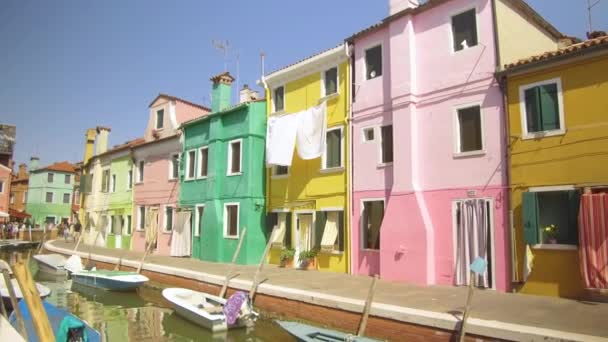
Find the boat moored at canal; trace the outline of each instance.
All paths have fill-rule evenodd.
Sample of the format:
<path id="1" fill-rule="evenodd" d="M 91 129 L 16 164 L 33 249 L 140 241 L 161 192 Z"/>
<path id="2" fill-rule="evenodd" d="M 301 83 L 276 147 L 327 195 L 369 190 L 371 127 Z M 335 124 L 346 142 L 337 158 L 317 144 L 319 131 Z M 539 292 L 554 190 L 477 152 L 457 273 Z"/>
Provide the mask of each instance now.
<path id="1" fill-rule="evenodd" d="M 42 254 L 38 255 L 34 255 L 33 257 L 36 261 L 38 263 L 39 271 L 45 273 L 49 275 L 59 276 L 63 276 L 67 275 L 67 271 L 65 267 L 66 258 L 62 255 L 58 254 Z"/>
<path id="2" fill-rule="evenodd" d="M 83 271 L 72 273 L 71 278 L 72 276 L 73 283 L 113 291 L 132 291 L 150 280 L 146 277 L 134 272 L 97 270 Z"/>

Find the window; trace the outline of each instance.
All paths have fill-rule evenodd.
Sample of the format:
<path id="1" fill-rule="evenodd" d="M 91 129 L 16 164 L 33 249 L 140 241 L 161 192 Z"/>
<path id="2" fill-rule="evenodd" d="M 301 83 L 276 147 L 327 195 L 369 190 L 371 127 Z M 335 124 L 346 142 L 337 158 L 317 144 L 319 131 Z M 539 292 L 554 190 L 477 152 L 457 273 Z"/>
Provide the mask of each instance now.
<path id="1" fill-rule="evenodd" d="M 130 215 L 126 215 L 125 218 L 125 227 L 124 227 L 126 231 L 126 235 L 131 235 L 132 229 L 132 216 Z"/>
<path id="2" fill-rule="evenodd" d="M 53 183 L 54 179 L 54 174 L 52 173 L 48 173 L 47 176 L 47 182 L 49 183 Z"/>
<path id="3" fill-rule="evenodd" d="M 458 51 L 475 46 L 478 44 L 476 21 L 476 9 L 472 9 L 452 17 L 452 27 L 453 45 L 454 51 Z"/>
<path id="4" fill-rule="evenodd" d="M 132 189 L 133 185 L 133 171 L 134 170 L 130 169 L 127 174 L 127 189 Z"/>
<path id="5" fill-rule="evenodd" d="M 272 212 L 267 215 L 266 232 L 266 237 L 271 239 L 270 235 L 274 228 L 275 234 L 273 237 L 272 246 L 276 248 L 292 248 L 292 243 L 291 230 L 292 214 L 289 212 Z"/>
<path id="6" fill-rule="evenodd" d="M 224 238 L 238 238 L 239 232 L 239 227 L 238 229 L 239 221 L 239 204 L 225 204 L 224 209 Z"/>
<path id="7" fill-rule="evenodd" d="M 140 206 L 138 207 L 137 224 L 137 229 L 142 231 L 145 230 L 145 224 L 146 210 L 145 206 Z"/>
<path id="8" fill-rule="evenodd" d="M 325 71 L 323 75 L 324 80 L 323 81 L 324 88 L 324 92 L 323 96 L 327 96 L 338 93 L 337 92 L 338 82 L 338 69 L 336 66 Z"/>
<path id="9" fill-rule="evenodd" d="M 392 125 L 391 125 L 381 127 L 381 164 L 393 163 L 393 129 Z"/>
<path id="10" fill-rule="evenodd" d="M 196 214 L 194 225 L 194 231 L 193 235 L 196 237 L 200 236 L 201 227 L 203 220 L 204 210 L 204 206 L 202 205 L 197 205 L 196 207 L 196 211 L 195 216 Z"/>
<path id="11" fill-rule="evenodd" d="M 64 193 L 63 198 L 63 202 L 64 204 L 68 204 L 70 203 L 71 195 L 70 193 Z"/>
<path id="12" fill-rule="evenodd" d="M 208 173 L 208 151 L 209 153 L 208 147 L 204 147 L 199 150 L 199 154 L 198 167 L 199 172 L 198 176 L 202 178 L 207 177 Z"/>
<path id="13" fill-rule="evenodd" d="M 178 178 L 179 170 L 179 154 L 172 154 L 171 157 L 169 171 L 169 179 L 171 180 L 176 179 Z"/>
<path id="14" fill-rule="evenodd" d="M 456 135 L 457 139 L 456 148 L 456 153 L 464 153 L 478 151 L 483 151 L 483 142 L 482 125 L 481 110 L 480 106 L 470 106 L 472 107 L 461 108 L 457 110 L 457 116 Z"/>
<path id="15" fill-rule="evenodd" d="M 23 202 L 24 203 L 28 202 L 27 201 L 28 192 L 26 191 L 24 191 Z"/>
<path id="16" fill-rule="evenodd" d="M 70 184 L 71 180 L 71 176 L 69 175 L 65 175 L 64 182 L 66 184 Z"/>
<path id="17" fill-rule="evenodd" d="M 274 176 L 283 176 L 288 175 L 289 169 L 289 167 L 287 166 L 276 165 L 272 167 L 273 175 Z"/>
<path id="18" fill-rule="evenodd" d="M 237 175 L 241 173 L 241 146 L 242 140 L 236 140 L 229 143 L 228 166 L 228 175 Z"/>
<path id="19" fill-rule="evenodd" d="M 16 194 L 12 193 L 10 195 L 10 204 L 14 204 L 15 195 Z M 4 192 L 3 191 L 3 182 L 0 182 L 0 193 Z"/>
<path id="20" fill-rule="evenodd" d="M 195 165 L 196 159 L 195 161 L 196 156 L 196 152 L 195 150 L 191 150 L 187 152 L 187 164 L 186 179 L 194 179 L 195 175 Z"/>
<path id="21" fill-rule="evenodd" d="M 522 196 L 522 212 L 524 237 L 527 244 L 534 245 L 541 243 L 555 243 L 569 245 L 578 245 L 578 214 L 580 199 L 580 192 L 577 190 L 561 191 L 525 192 Z M 548 232 L 545 228 L 553 225 L 556 227 L 555 232 Z"/>
<path id="22" fill-rule="evenodd" d="M 155 128 L 158 130 L 162 129 L 164 126 L 164 109 L 159 109 L 161 110 L 156 111 L 156 117 Z"/>
<path id="23" fill-rule="evenodd" d="M 326 149 L 322 161 L 323 169 L 339 168 L 342 167 L 342 128 L 335 128 L 327 131 L 326 142 Z"/>
<path id="24" fill-rule="evenodd" d="M 52 192 L 46 192 L 46 203 L 53 203 L 54 196 Z"/>
<path id="25" fill-rule="evenodd" d="M 372 200 L 370 201 L 363 201 L 363 209 L 361 221 L 362 223 L 362 248 L 365 249 L 380 250 L 380 231 L 384 214 L 384 200 Z"/>
<path id="26" fill-rule="evenodd" d="M 110 186 L 110 170 L 103 170 L 102 173 L 102 192 L 109 192 Z"/>
<path id="27" fill-rule="evenodd" d="M 45 223 L 48 224 L 55 224 L 55 217 L 53 216 L 47 216 L 45 219 Z"/>
<path id="28" fill-rule="evenodd" d="M 273 100 L 274 108 L 274 112 L 284 111 L 284 86 L 281 86 L 274 89 L 274 96 Z"/>
<path id="29" fill-rule="evenodd" d="M 0 193 L 3 193 L 4 191 L 4 181 L 0 181 Z"/>
<path id="30" fill-rule="evenodd" d="M 138 182 L 142 183 L 144 180 L 144 164 L 145 164 L 143 160 L 138 162 Z"/>
<path id="31" fill-rule="evenodd" d="M 525 135 L 533 135 L 537 133 L 545 134 L 549 132 L 560 134 L 563 133 L 563 109 L 561 95 L 561 83 L 559 79 L 556 79 L 530 85 L 520 88 L 520 94 L 523 128 Z"/>
<path id="32" fill-rule="evenodd" d="M 364 142 L 368 142 L 373 141 L 375 137 L 374 128 L 372 127 L 368 128 L 365 128 L 362 130 L 363 134 L 363 140 Z"/>
<path id="33" fill-rule="evenodd" d="M 173 220 L 174 212 L 175 208 L 166 206 L 168 207 L 165 207 L 164 228 L 164 232 L 168 232 L 172 231 L 173 225 Z"/>
<path id="34" fill-rule="evenodd" d="M 344 252 L 344 213 L 341 209 L 340 211 L 321 211 L 316 213 L 315 233 L 316 237 L 315 239 L 318 243 L 321 250 L 328 252 Z"/>
<path id="35" fill-rule="evenodd" d="M 381 44 L 371 48 L 365 51 L 365 69 L 366 73 L 365 75 L 367 80 L 373 79 L 382 75 L 382 48 Z"/>
<path id="36" fill-rule="evenodd" d="M 110 185 L 111 192 L 116 192 L 116 175 L 112 173 Z"/>

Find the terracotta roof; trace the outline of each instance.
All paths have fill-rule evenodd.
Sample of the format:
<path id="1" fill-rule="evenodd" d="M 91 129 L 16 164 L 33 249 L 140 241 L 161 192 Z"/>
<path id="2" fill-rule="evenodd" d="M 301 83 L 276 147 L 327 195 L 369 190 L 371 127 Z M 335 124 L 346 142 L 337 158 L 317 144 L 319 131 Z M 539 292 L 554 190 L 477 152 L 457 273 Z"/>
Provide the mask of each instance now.
<path id="1" fill-rule="evenodd" d="M 410 14 L 417 14 L 452 0 L 430 0 L 414 8 L 407 8 L 385 18 L 379 22 L 364 29 L 347 38 L 346 41 L 351 42 L 360 36 L 380 28 L 397 19 Z M 508 3 L 515 7 L 519 10 L 531 20 L 544 29 L 556 39 L 562 38 L 565 36 L 523 0 L 512 0 Z"/>
<path id="2" fill-rule="evenodd" d="M 69 162 L 65 161 L 61 161 L 63 162 L 57 162 L 53 164 L 49 165 L 45 167 L 39 168 L 33 171 L 34 172 L 47 171 L 53 171 L 71 173 L 75 173 L 75 169 L 73 164 Z"/>
<path id="3" fill-rule="evenodd" d="M 275 73 L 301 63 L 307 60 L 311 59 L 324 53 L 334 49 L 343 45 L 343 43 L 341 43 L 333 47 L 326 49 L 314 54 L 310 55 L 295 62 L 276 69 L 265 75 L 265 77 L 268 77 Z"/>
<path id="4" fill-rule="evenodd" d="M 510 64 L 505 65 L 505 72 L 514 71 L 520 67 L 536 65 L 540 63 L 554 60 L 560 58 L 564 58 L 581 53 L 585 53 L 594 51 L 598 49 L 604 49 L 608 48 L 608 35 L 597 38 L 588 40 L 578 43 L 556 50 L 546 52 L 542 54 L 529 57 Z"/>
<path id="5" fill-rule="evenodd" d="M 195 107 L 209 112 L 212 110 L 208 107 L 188 101 L 184 99 L 180 98 L 170 95 L 162 93 L 161 93 L 156 97 L 153 100 L 149 105 L 150 108 L 157 100 L 158 99 L 162 97 L 174 101 L 179 101 Z"/>

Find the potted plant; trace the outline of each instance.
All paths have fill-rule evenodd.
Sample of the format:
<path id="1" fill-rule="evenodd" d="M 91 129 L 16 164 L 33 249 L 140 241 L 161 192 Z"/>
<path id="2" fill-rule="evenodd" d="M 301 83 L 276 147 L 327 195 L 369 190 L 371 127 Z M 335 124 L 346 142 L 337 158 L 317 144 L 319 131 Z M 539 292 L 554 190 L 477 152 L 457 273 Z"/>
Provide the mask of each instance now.
<path id="1" fill-rule="evenodd" d="M 281 250 L 280 259 L 280 263 L 279 267 L 293 267 L 293 259 L 295 255 L 295 250 L 290 248 L 284 248 Z"/>
<path id="2" fill-rule="evenodd" d="M 317 268 L 317 262 L 316 257 L 318 253 L 318 249 L 316 248 L 311 249 L 313 250 L 306 250 L 299 253 L 299 263 L 298 267 L 299 269 L 308 270 L 313 270 Z"/>
<path id="3" fill-rule="evenodd" d="M 543 235 L 545 238 L 545 242 L 549 243 L 550 244 L 557 244 L 557 237 L 558 229 L 556 225 L 552 224 L 548 226 L 546 226 L 543 230 Z"/>

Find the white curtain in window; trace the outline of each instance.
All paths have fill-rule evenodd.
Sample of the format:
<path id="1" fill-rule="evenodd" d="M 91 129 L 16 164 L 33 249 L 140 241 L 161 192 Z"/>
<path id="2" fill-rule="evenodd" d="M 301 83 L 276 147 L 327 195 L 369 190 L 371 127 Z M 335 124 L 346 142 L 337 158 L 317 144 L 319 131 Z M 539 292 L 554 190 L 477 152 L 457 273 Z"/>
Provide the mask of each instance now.
<path id="1" fill-rule="evenodd" d="M 471 199 L 457 203 L 456 213 L 457 217 L 456 236 L 455 285 L 468 285 L 470 281 L 470 265 L 478 256 L 488 260 L 488 252 L 487 248 L 488 244 L 490 223 L 489 221 L 488 208 L 486 204 L 486 200 L 480 199 Z M 489 287 L 488 271 L 483 272 L 485 273 L 477 276 L 476 286 L 485 287 Z"/>
<path id="2" fill-rule="evenodd" d="M 190 256 L 191 252 L 191 231 L 190 227 L 191 213 L 190 211 L 179 211 L 174 220 L 171 240 L 171 244 L 170 255 L 178 257 Z"/>
<path id="3" fill-rule="evenodd" d="M 277 247 L 282 247 L 283 245 L 284 240 L 286 231 L 286 214 L 284 213 L 279 213 L 278 216 L 278 226 L 274 234 L 272 242 L 272 246 Z"/>
<path id="4" fill-rule="evenodd" d="M 338 219 L 338 212 L 327 212 L 327 218 L 321 242 L 321 249 L 328 251 L 333 251 L 338 235 L 338 227 L 337 223 Z"/>
<path id="5" fill-rule="evenodd" d="M 158 230 L 158 208 L 151 208 L 146 212 L 145 223 L 145 240 L 147 244 L 152 243 L 156 243 Z"/>

